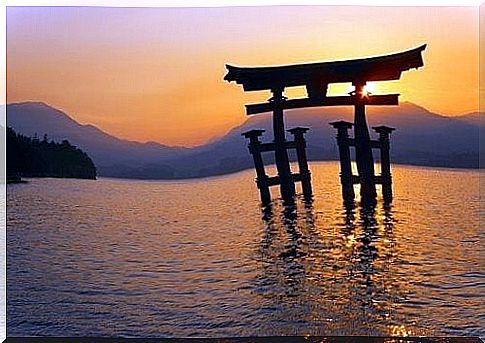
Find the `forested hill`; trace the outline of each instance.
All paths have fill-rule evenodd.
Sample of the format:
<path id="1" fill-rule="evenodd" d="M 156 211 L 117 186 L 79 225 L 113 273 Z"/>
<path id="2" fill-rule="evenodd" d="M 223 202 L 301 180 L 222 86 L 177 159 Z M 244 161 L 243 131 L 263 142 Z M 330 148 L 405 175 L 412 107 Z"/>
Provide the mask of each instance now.
<path id="1" fill-rule="evenodd" d="M 12 128 L 8 127 L 6 136 L 7 158 L 7 179 L 14 179 L 17 177 L 50 177 L 71 178 L 96 179 L 96 168 L 90 157 L 84 152 L 78 148 L 72 145 L 66 140 L 59 143 L 48 140 L 46 135 L 41 141 L 37 137 L 31 138 L 16 133 Z"/>

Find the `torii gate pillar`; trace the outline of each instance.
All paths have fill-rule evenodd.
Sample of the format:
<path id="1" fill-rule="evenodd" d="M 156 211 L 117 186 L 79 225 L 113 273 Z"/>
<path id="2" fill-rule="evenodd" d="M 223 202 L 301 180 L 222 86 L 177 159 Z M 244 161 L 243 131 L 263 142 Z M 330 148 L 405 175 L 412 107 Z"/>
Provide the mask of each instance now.
<path id="1" fill-rule="evenodd" d="M 374 178 L 375 174 L 374 165 L 374 161 L 372 153 L 371 141 L 366 119 L 364 96 L 366 95 L 364 90 L 365 82 L 360 83 L 354 83 L 356 100 L 355 105 L 354 123 L 355 151 L 356 161 L 358 172 L 360 179 L 360 194 L 363 203 L 370 204 L 375 203 L 377 194 L 376 191 Z"/>
<path id="2" fill-rule="evenodd" d="M 275 158 L 275 163 L 277 168 L 280 184 L 280 190 L 283 199 L 290 200 L 295 194 L 295 187 L 290 167 L 286 144 L 283 110 L 283 103 L 285 98 L 283 96 L 283 89 L 277 88 L 272 90 L 273 96 L 270 100 L 273 105 L 273 126 Z"/>

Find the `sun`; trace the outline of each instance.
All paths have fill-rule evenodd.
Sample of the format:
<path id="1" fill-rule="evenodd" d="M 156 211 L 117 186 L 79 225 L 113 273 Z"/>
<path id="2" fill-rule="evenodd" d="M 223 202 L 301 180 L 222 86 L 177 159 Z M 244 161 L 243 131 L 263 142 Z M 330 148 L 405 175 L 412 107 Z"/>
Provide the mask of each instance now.
<path id="1" fill-rule="evenodd" d="M 372 82 L 371 83 L 367 83 L 364 87 L 362 91 L 362 96 L 366 97 L 375 93 L 378 87 L 377 87 L 376 83 Z M 347 89 L 347 93 L 351 94 L 351 93 L 355 92 L 355 86 L 353 85 L 349 85 Z"/>
<path id="2" fill-rule="evenodd" d="M 376 87 L 375 83 L 367 83 L 364 87 L 363 92 L 363 96 L 368 96 L 374 93 L 376 89 Z"/>

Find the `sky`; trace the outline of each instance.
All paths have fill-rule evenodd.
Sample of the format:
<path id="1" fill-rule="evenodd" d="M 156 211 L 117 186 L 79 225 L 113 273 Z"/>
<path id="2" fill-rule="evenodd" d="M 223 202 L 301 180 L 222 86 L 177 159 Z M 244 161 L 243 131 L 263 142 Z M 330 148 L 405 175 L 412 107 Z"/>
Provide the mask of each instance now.
<path id="1" fill-rule="evenodd" d="M 64 111 L 82 124 L 92 124 L 115 136 L 140 141 L 156 141 L 164 144 L 192 146 L 202 144 L 223 134 L 246 119 L 243 104 L 265 101 L 271 95 L 266 92 L 244 92 L 240 86 L 223 81 L 226 63 L 243 66 L 275 65 L 356 58 L 399 52 L 427 43 L 428 47 L 424 54 L 425 67 L 403 73 L 401 80 L 370 85 L 374 94 L 401 93 L 400 101 L 410 101 L 442 115 L 457 115 L 478 110 L 478 60 L 479 56 L 478 7 L 373 7 L 351 6 L 268 6 L 262 7 L 178 8 L 32 7 L 7 7 L 7 102 L 41 101 Z M 349 84 L 331 86 L 330 94 L 345 94 L 351 89 Z M 285 94 L 290 97 L 304 96 L 304 89 L 288 89 Z"/>

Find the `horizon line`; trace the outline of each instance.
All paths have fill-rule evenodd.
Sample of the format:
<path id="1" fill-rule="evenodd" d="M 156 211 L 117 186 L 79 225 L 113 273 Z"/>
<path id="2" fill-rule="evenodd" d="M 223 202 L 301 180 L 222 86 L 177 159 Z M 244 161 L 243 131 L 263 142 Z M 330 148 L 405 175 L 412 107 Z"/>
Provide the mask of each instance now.
<path id="1" fill-rule="evenodd" d="M 205 146 L 212 143 L 225 136 L 234 129 L 243 125 L 254 116 L 246 116 L 247 119 L 240 124 L 232 127 L 220 135 L 210 138 L 205 142 L 201 144 L 191 146 L 181 145 L 172 145 L 156 141 L 150 140 L 145 141 L 135 140 L 120 137 L 114 134 L 110 133 L 104 129 L 90 123 L 80 123 L 66 111 L 60 108 L 43 101 L 37 100 L 27 100 L 23 101 L 16 101 L 0 105 L 4 107 L 5 119 L 5 128 L 9 127 L 7 124 L 7 106 L 11 105 L 28 104 L 39 104 L 61 112 L 76 123 L 82 126 L 91 126 L 112 137 L 129 142 L 144 144 L 155 143 L 170 148 L 178 148 L 193 149 Z M 457 118 L 478 113 L 480 115 L 485 115 L 485 112 L 481 112 L 480 110 L 464 112 L 460 114 L 446 116 L 442 114 L 430 111 L 425 107 L 410 101 L 401 101 L 398 105 L 380 106 L 381 107 L 398 107 L 404 104 L 409 104 L 423 109 L 429 113 L 445 118 Z M 261 113 L 261 115 L 267 115 L 271 113 L 266 111 L 265 113 Z M 0 124 L 0 128 L 4 126 Z"/>

